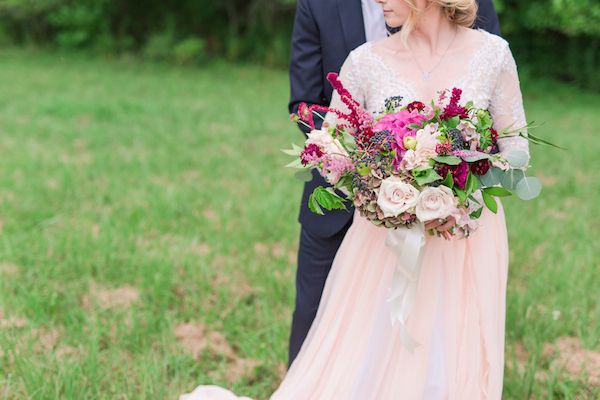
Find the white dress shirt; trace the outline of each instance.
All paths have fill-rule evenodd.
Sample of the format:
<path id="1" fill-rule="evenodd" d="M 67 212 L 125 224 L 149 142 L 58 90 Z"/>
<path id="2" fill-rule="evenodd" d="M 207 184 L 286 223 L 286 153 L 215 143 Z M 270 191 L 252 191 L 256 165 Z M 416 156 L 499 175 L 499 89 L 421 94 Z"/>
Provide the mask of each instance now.
<path id="1" fill-rule="evenodd" d="M 378 40 L 385 38 L 387 34 L 382 6 L 374 0 L 361 0 L 364 24 L 367 42 Z"/>

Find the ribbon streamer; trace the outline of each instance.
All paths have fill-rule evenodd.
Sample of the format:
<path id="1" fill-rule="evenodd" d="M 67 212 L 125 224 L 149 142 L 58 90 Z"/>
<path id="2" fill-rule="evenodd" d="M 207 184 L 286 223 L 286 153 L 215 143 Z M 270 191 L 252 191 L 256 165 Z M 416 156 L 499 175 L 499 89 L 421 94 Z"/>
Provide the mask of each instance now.
<path id="1" fill-rule="evenodd" d="M 420 223 L 408 229 L 390 229 L 386 239 L 386 246 L 392 250 L 396 255 L 397 259 L 392 280 L 391 293 L 388 300 L 391 304 L 391 312 L 392 326 L 396 323 L 400 323 L 400 332 L 402 340 L 407 349 L 412 352 L 419 344 L 409 333 L 406 326 L 409 315 L 413 308 L 416 296 L 419 275 L 420 275 L 422 256 L 422 250 L 425 243 L 425 229 L 423 224 Z"/>

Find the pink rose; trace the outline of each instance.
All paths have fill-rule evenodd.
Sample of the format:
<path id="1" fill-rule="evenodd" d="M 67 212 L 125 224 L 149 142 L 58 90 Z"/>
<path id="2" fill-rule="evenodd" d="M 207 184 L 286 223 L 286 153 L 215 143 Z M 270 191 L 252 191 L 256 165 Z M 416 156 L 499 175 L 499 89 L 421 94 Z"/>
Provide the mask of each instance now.
<path id="1" fill-rule="evenodd" d="M 458 203 L 451 189 L 445 186 L 441 186 L 437 187 L 428 187 L 423 190 L 420 195 L 416 207 L 416 213 L 417 217 L 420 221 L 425 222 L 437 219 L 443 219 L 453 214 L 456 210 Z"/>
<path id="2" fill-rule="evenodd" d="M 395 217 L 415 207 L 419 196 L 419 191 L 411 185 L 406 183 L 396 176 L 391 176 L 381 182 L 378 195 L 377 203 L 383 212 L 385 217 Z"/>

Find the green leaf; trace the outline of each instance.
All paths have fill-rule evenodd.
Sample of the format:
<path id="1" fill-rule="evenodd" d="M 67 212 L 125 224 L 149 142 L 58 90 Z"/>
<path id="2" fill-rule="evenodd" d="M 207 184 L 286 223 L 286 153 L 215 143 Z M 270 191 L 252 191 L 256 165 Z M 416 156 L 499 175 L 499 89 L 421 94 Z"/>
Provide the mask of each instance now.
<path id="1" fill-rule="evenodd" d="M 347 209 L 344 203 L 345 199 L 336 194 L 333 188 L 325 188 L 321 186 L 315 188 L 309 199 L 309 208 L 311 203 L 315 205 L 320 207 L 313 207 L 317 209 L 323 208 L 327 210 L 342 209 Z"/>
<path id="2" fill-rule="evenodd" d="M 345 130 L 343 132 L 343 143 L 348 150 L 352 150 L 356 148 L 357 148 L 356 142 L 354 137 L 350 133 Z"/>
<path id="3" fill-rule="evenodd" d="M 451 118 L 446 121 L 446 126 L 451 129 L 456 128 L 460 122 L 460 117 L 458 116 L 456 116 Z"/>
<path id="4" fill-rule="evenodd" d="M 313 178 L 313 176 L 310 169 L 304 169 L 296 172 L 295 175 L 296 178 L 303 182 L 310 182 Z"/>
<path id="5" fill-rule="evenodd" d="M 466 183 L 465 189 L 468 195 L 469 195 L 475 192 L 478 188 L 478 180 L 476 176 L 471 172 L 469 172 Z"/>
<path id="6" fill-rule="evenodd" d="M 303 169 L 306 168 L 303 164 L 302 166 L 301 160 L 298 158 L 296 159 L 285 166 L 287 168 Z"/>
<path id="7" fill-rule="evenodd" d="M 416 169 L 412 171 L 413 176 L 415 180 L 419 186 L 423 186 L 441 179 L 443 178 L 432 168 L 427 168 L 425 169 Z"/>
<path id="8" fill-rule="evenodd" d="M 499 197 L 507 197 L 512 195 L 512 193 L 504 188 L 500 187 L 488 187 L 482 190 L 484 192 L 492 196 Z"/>
<path id="9" fill-rule="evenodd" d="M 450 172 L 447 173 L 446 177 L 442 183 L 442 185 L 444 185 L 452 189 L 454 186 L 454 181 L 453 174 Z"/>
<path id="10" fill-rule="evenodd" d="M 470 214 L 470 216 L 472 219 L 476 219 L 480 218 L 481 215 L 484 208 L 485 207 L 481 207 L 479 208 Z"/>
<path id="11" fill-rule="evenodd" d="M 314 190 L 313 192 L 309 198 L 308 204 L 309 208 L 312 212 L 317 214 L 320 215 L 324 215 L 324 213 L 319 204 L 315 196 Z"/>
<path id="12" fill-rule="evenodd" d="M 456 166 L 454 165 L 459 165 L 462 161 L 459 157 L 450 155 L 441 155 L 433 158 L 433 160 L 444 164 L 451 165 Z"/>
<path id="13" fill-rule="evenodd" d="M 360 164 L 357 169 L 359 173 L 361 176 L 365 176 L 369 175 L 370 171 L 370 167 L 364 164 Z"/>
<path id="14" fill-rule="evenodd" d="M 303 148 L 298 146 L 294 144 L 292 144 L 292 149 L 282 149 L 281 151 L 286 154 L 292 156 L 299 157 L 303 150 Z"/>
<path id="15" fill-rule="evenodd" d="M 516 193 L 519 198 L 523 200 L 531 200 L 539 196 L 541 192 L 542 188 L 542 183 L 538 178 L 534 177 L 525 177 L 521 180 L 520 180 L 516 186 Z"/>
<path id="16" fill-rule="evenodd" d="M 420 130 L 422 127 L 421 125 L 413 123 L 414 124 L 408 124 L 406 127 L 410 129 L 416 130 Z"/>
<path id="17" fill-rule="evenodd" d="M 455 187 L 454 190 L 457 195 L 459 199 L 459 203 L 462 205 L 463 203 L 464 205 L 466 201 L 468 196 L 466 191 L 457 187 Z"/>
<path id="18" fill-rule="evenodd" d="M 558 149 L 564 150 L 568 150 L 567 149 L 554 144 L 539 137 L 535 136 L 529 132 L 527 135 L 520 135 L 526 138 L 531 142 L 535 144 L 542 145 L 546 145 L 554 147 Z"/>
<path id="19" fill-rule="evenodd" d="M 494 197 L 484 191 L 483 190 L 482 195 L 483 199 L 486 206 L 491 212 L 496 213 L 497 213 L 498 207 L 497 203 Z"/>

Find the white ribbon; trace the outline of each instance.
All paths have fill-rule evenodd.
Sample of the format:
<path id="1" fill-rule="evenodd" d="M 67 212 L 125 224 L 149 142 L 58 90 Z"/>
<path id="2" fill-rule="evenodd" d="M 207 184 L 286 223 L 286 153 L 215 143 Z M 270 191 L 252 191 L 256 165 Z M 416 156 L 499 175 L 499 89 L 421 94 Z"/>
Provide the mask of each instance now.
<path id="1" fill-rule="evenodd" d="M 392 325 L 399 322 L 401 338 L 407 349 L 412 352 L 419 344 L 408 332 L 406 325 L 409 315 L 413 308 L 416 296 L 419 275 L 420 275 L 422 256 L 422 249 L 425 243 L 425 231 L 423 223 L 419 223 L 408 229 L 403 228 L 397 229 L 389 229 L 386 241 L 386 245 L 396 254 L 397 258 L 393 276 L 390 297 L 388 300 L 391 304 L 391 311 Z"/>

